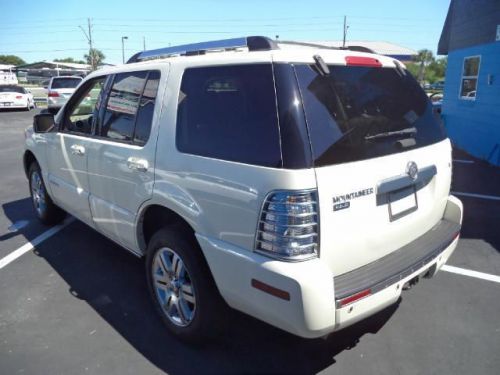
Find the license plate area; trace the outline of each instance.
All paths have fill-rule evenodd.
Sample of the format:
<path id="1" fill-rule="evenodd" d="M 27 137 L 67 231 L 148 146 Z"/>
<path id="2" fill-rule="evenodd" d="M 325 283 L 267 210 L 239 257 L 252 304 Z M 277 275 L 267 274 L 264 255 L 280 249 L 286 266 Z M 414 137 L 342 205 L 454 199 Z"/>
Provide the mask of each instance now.
<path id="1" fill-rule="evenodd" d="M 388 202 L 389 218 L 391 222 L 399 219 L 417 210 L 418 208 L 418 204 L 415 185 L 407 187 L 393 191 L 388 193 Z"/>

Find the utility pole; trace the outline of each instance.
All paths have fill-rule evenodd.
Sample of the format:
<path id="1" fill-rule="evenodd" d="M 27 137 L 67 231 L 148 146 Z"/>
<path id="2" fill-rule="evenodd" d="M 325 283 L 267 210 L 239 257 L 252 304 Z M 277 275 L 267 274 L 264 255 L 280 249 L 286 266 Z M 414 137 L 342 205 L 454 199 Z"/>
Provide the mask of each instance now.
<path id="1" fill-rule="evenodd" d="M 88 18 L 88 35 L 82 26 L 77 26 L 81 29 L 85 36 L 89 44 L 89 57 L 90 61 L 91 69 L 94 70 L 96 69 L 94 57 L 95 57 L 94 54 L 92 40 L 92 27 L 91 20 L 92 19 Z"/>
<path id="2" fill-rule="evenodd" d="M 92 42 L 92 29 L 91 20 L 92 19 L 88 18 L 88 25 L 89 43 L 90 48 L 89 52 L 92 70 L 94 70 L 96 69 L 94 57 L 94 52 Z"/>
<path id="3" fill-rule="evenodd" d="M 344 16 L 343 37 L 343 43 L 342 48 L 345 48 L 346 40 L 347 30 L 348 28 L 347 23 L 346 16 Z"/>
<path id="4" fill-rule="evenodd" d="M 146 49 L 146 45 L 145 38 L 143 35 L 143 51 L 147 50 Z"/>
<path id="5" fill-rule="evenodd" d="M 127 40 L 128 38 L 127 36 L 123 36 L 121 37 L 122 45 L 122 61 L 123 65 L 125 63 L 124 50 L 124 40 Z"/>

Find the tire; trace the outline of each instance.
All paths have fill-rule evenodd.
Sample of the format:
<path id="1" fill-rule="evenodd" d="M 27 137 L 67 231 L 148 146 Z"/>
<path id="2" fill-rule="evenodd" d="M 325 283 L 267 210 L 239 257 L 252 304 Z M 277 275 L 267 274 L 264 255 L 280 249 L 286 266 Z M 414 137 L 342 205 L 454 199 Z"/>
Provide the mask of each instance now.
<path id="1" fill-rule="evenodd" d="M 57 224 L 63 220 L 65 216 L 65 212 L 54 204 L 47 192 L 42 176 L 41 170 L 38 163 L 34 162 L 30 165 L 29 172 L 29 185 L 32 203 L 36 215 L 41 222 L 47 225 Z"/>
<path id="2" fill-rule="evenodd" d="M 219 325 L 218 318 L 224 306 L 202 253 L 195 239 L 176 227 L 166 227 L 154 234 L 148 245 L 146 260 L 146 271 L 148 288 L 156 308 L 168 330 L 178 338 L 185 342 L 193 344 L 199 344 L 214 336 L 218 330 Z"/>

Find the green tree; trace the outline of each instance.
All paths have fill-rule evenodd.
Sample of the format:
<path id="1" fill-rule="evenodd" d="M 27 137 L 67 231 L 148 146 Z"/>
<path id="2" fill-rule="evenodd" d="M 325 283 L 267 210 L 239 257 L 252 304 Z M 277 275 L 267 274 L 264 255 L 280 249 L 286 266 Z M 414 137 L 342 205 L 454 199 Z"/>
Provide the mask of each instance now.
<path id="1" fill-rule="evenodd" d="M 66 57 L 68 58 L 56 59 L 52 60 L 55 62 L 72 63 L 85 64 L 87 63 L 83 60 L 75 60 L 75 59 L 71 57 Z"/>
<path id="2" fill-rule="evenodd" d="M 437 59 L 429 64 L 428 69 L 429 70 L 433 71 L 433 72 L 437 78 L 437 80 L 445 78 L 444 77 L 446 72 L 447 64 L 447 58 L 445 57 L 443 58 Z"/>
<path id="3" fill-rule="evenodd" d="M 425 49 L 419 50 L 417 56 L 414 57 L 415 62 L 417 62 L 419 66 L 419 71 L 417 77 L 418 81 L 422 83 L 424 80 L 426 68 L 428 65 L 435 61 L 432 51 Z"/>
<path id="4" fill-rule="evenodd" d="M 13 65 L 23 65 L 27 63 L 24 60 L 17 56 L 13 55 L 0 55 L 0 64 Z"/>
<path id="5" fill-rule="evenodd" d="M 84 58 L 90 66 L 91 64 L 91 69 L 94 70 L 100 65 L 104 62 L 105 56 L 102 51 L 98 50 L 99 49 L 91 48 L 93 49 L 89 50 L 89 54 L 84 54 Z"/>
<path id="6" fill-rule="evenodd" d="M 433 83 L 444 79 L 446 73 L 447 61 L 447 57 L 442 57 L 444 58 L 437 59 L 428 64 L 425 70 L 422 82 L 426 82 Z M 421 71 L 421 64 L 416 62 L 411 62 L 406 64 L 407 69 L 413 76 L 418 77 Z"/>

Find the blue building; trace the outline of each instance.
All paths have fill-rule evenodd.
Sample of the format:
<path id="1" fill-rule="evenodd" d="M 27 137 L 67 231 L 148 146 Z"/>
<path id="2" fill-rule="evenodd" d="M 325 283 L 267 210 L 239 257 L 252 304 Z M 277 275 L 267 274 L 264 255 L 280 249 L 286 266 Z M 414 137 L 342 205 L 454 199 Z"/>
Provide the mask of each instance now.
<path id="1" fill-rule="evenodd" d="M 500 166 L 500 0 L 451 0 L 447 16 L 438 46 L 438 54 L 447 54 L 448 56 L 442 113 L 445 125 L 452 142 L 458 147 L 479 158 Z"/>

